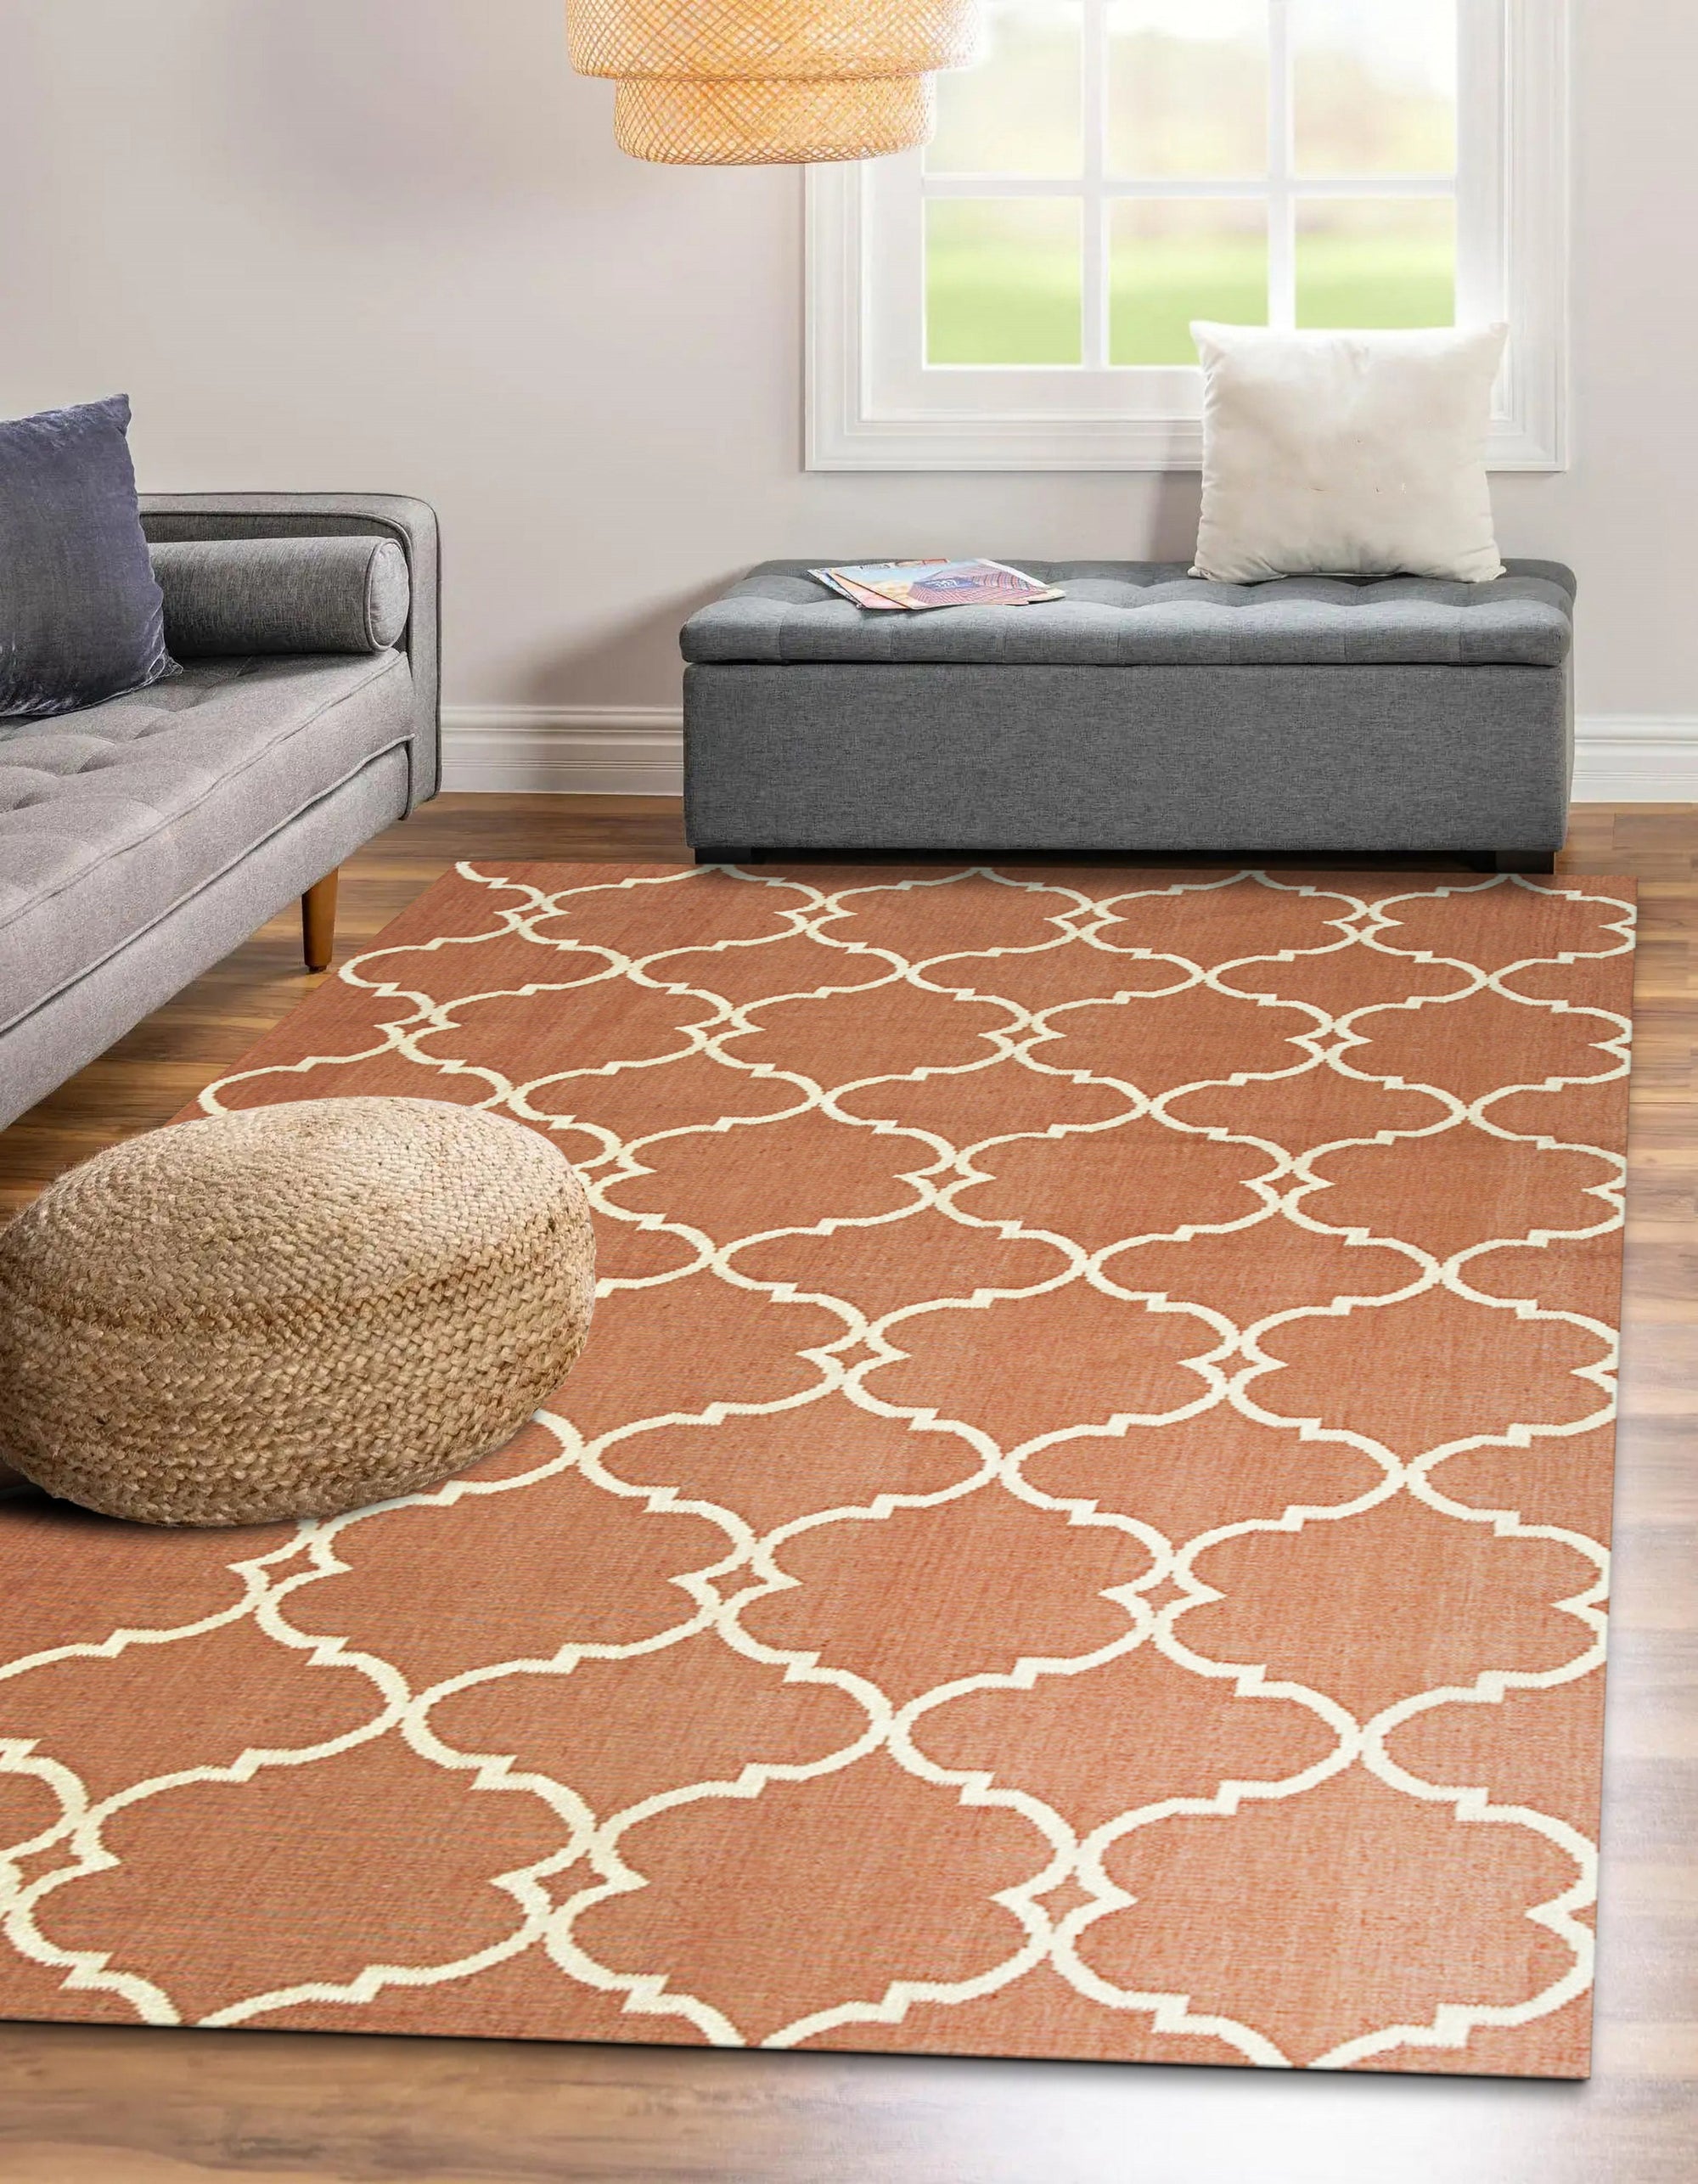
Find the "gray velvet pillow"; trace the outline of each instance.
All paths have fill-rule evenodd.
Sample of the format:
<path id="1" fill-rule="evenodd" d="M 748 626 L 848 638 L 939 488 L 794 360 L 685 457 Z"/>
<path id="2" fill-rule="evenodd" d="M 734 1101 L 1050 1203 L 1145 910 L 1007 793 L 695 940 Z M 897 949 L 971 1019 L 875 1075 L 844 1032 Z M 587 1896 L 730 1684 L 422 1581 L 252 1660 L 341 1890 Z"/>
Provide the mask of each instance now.
<path id="1" fill-rule="evenodd" d="M 127 397 L 119 396 L 98 402 L 0 423 L 0 721 L 51 718 L 141 689 L 176 671 L 163 636 L 163 597 L 152 572 L 140 519 L 127 432 L 131 414 Z"/>

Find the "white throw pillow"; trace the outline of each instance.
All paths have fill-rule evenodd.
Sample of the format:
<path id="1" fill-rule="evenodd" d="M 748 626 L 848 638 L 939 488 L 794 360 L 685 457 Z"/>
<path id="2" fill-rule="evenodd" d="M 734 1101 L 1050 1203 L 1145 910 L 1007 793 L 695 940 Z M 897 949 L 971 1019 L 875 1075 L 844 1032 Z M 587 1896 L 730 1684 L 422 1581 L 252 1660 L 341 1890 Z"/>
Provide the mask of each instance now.
<path id="1" fill-rule="evenodd" d="M 1286 333 L 1200 322 L 1192 327 L 1204 370 L 1204 449 L 1201 517 L 1194 576 L 1248 583 L 1295 574 L 1407 574 L 1485 583 L 1503 576 L 1485 464 L 1493 389 L 1504 349 L 1508 329 Z"/>

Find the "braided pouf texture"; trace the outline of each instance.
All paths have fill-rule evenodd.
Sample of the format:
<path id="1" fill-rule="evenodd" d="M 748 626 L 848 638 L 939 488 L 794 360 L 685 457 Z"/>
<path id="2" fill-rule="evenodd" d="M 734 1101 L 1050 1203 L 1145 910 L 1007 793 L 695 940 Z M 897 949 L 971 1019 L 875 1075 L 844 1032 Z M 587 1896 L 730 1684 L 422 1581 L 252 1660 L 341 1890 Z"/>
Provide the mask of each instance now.
<path id="1" fill-rule="evenodd" d="M 0 1233 L 0 1456 L 48 1493 L 111 1516 L 155 1525 L 233 1526 L 337 1514 L 438 1483 L 508 1439 L 564 1381 L 584 1346 L 594 1303 L 594 1247 L 584 1187 L 555 1145 L 514 1121 L 436 1101 L 353 1097 L 268 1106 L 174 1125 L 108 1151 L 62 1178 Z"/>

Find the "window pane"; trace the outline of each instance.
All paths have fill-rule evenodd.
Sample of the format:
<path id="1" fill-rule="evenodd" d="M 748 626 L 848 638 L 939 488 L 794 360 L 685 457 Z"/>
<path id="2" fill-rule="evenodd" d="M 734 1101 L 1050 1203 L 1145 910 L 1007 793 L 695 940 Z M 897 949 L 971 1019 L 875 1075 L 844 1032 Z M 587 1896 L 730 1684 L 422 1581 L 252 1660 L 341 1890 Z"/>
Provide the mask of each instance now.
<path id="1" fill-rule="evenodd" d="M 1455 214 L 1450 200 L 1311 200 L 1297 207 L 1297 322 L 1300 327 L 1381 329 L 1453 324 L 1455 318 Z"/>
<path id="2" fill-rule="evenodd" d="M 1291 0 L 1296 165 L 1299 175 L 1316 177 L 1387 175 L 1448 175 L 1455 172 L 1458 35 L 1456 0 Z"/>
<path id="3" fill-rule="evenodd" d="M 987 59 L 970 70 L 942 72 L 937 78 L 939 115 L 936 135 L 925 158 L 928 172 L 1049 177 L 1078 175 L 1082 166 L 1082 10 L 1079 0 L 987 0 L 988 46 Z"/>
<path id="4" fill-rule="evenodd" d="M 1189 323 L 1196 317 L 1254 325 L 1266 324 L 1268 314 L 1268 233 L 1265 205 L 1260 201 L 1217 200 L 1189 201 L 1122 200 L 1112 205 L 1110 236 L 1110 362 L 1116 365 L 1189 364 L 1197 360 Z"/>
<path id="5" fill-rule="evenodd" d="M 926 206 L 927 362 L 933 364 L 1078 364 L 1082 360 L 1082 208 L 1077 200 L 935 200 Z"/>
<path id="6" fill-rule="evenodd" d="M 1268 89 L 1267 0 L 1110 0 L 1107 164 L 1111 173 L 1131 177 L 1251 178 L 1266 172 Z"/>

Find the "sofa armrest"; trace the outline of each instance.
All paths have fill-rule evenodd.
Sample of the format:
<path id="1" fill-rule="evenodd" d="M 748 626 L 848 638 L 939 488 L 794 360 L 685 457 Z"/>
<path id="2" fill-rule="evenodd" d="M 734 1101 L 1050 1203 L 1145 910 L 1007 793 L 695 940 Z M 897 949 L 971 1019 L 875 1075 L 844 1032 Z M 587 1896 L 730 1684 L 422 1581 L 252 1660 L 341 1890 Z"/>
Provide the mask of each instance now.
<path id="1" fill-rule="evenodd" d="M 353 535 L 394 538 L 407 557 L 411 591 L 410 616 L 399 645 L 409 656 L 415 694 L 408 810 L 435 795 L 440 784 L 440 558 L 437 517 L 426 503 L 401 495 L 345 493 L 144 493 L 139 498 L 143 529 L 150 542 Z"/>

